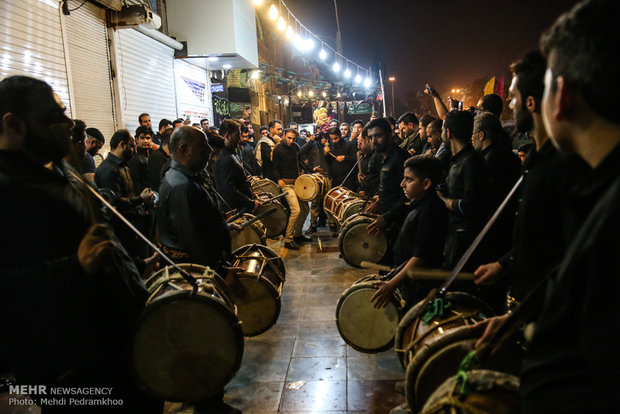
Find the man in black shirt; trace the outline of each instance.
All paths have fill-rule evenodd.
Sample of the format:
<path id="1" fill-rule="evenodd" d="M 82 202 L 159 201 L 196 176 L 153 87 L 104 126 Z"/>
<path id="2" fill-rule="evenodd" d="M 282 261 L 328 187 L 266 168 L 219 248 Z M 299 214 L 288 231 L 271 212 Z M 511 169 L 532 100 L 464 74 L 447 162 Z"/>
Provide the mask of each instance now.
<path id="1" fill-rule="evenodd" d="M 314 173 L 321 173 L 326 181 L 326 186 L 331 189 L 331 181 L 328 175 L 329 166 L 324 154 L 324 147 L 327 143 L 327 139 L 323 133 L 319 131 L 319 140 L 317 141 L 315 135 L 311 134 L 307 143 L 299 150 L 299 157 L 308 170 Z M 324 196 L 320 196 L 319 198 L 311 203 L 310 212 L 310 227 L 306 234 L 316 233 L 318 224 L 319 216 L 323 210 L 323 206 Z M 337 227 L 332 217 L 329 215 L 329 227 L 335 232 Z"/>
<path id="2" fill-rule="evenodd" d="M 447 211 L 444 205 L 437 195 L 435 189 L 436 184 L 441 180 L 442 172 L 440 162 L 431 155 L 423 155 L 410 158 L 405 162 L 404 176 L 401 186 L 407 198 L 411 204 L 411 209 L 401 228 L 393 249 L 393 267 L 407 262 L 405 266 L 388 282 L 379 283 L 380 288 L 371 299 L 378 308 L 386 306 L 398 286 L 408 309 L 424 298 L 427 293 L 423 285 L 407 278 L 407 273 L 415 267 L 438 268 L 441 264 L 443 259 L 442 254 L 445 236 L 447 229 Z"/>
<path id="3" fill-rule="evenodd" d="M 356 160 L 356 148 L 350 143 L 342 138 L 340 129 L 336 127 L 329 129 L 330 144 L 324 146 L 324 155 L 329 167 L 329 176 L 333 186 L 342 186 L 353 191 L 357 189 L 355 174 L 351 172 Z"/>
<path id="4" fill-rule="evenodd" d="M 438 192 L 439 197 L 443 200 L 449 211 L 449 226 L 444 253 L 445 259 L 444 268 L 449 269 L 453 268 L 480 230 L 490 210 L 487 194 L 488 188 L 488 174 L 482 156 L 473 149 L 471 142 L 474 121 L 472 114 L 467 111 L 453 110 L 446 115 L 443 126 L 443 133 L 444 139 L 450 142 L 453 154 L 448 175 L 446 181 L 446 189 Z M 481 263 L 474 254 L 465 267 L 471 269 Z"/>
<path id="5" fill-rule="evenodd" d="M 303 225 L 309 211 L 307 202 L 299 200 L 294 190 L 294 184 L 295 180 L 299 175 L 300 162 L 298 156 L 298 149 L 294 142 L 297 136 L 297 131 L 293 129 L 287 129 L 283 138 L 279 145 L 273 150 L 273 168 L 275 177 L 278 184 L 287 195 L 285 196 L 290 208 L 290 215 L 286 230 L 284 247 L 290 249 L 295 250 L 299 250 L 299 243 L 308 242 L 312 240 L 302 234 Z"/>
<path id="6" fill-rule="evenodd" d="M 134 191 L 137 195 L 146 188 L 148 188 L 148 171 L 147 167 L 149 154 L 150 156 L 153 132 L 151 129 L 145 126 L 141 126 L 136 129 L 135 138 L 137 147 L 134 156 L 127 163 L 134 187 Z"/>
<path id="7" fill-rule="evenodd" d="M 159 191 L 160 182 L 164 172 L 164 168 L 166 164 L 169 164 L 170 156 L 169 143 L 172 132 L 172 128 L 167 128 L 162 132 L 160 139 L 161 144 L 159 148 L 151 153 L 148 159 L 147 169 L 148 187 L 155 191 Z"/>
<path id="8" fill-rule="evenodd" d="M 162 413 L 163 402 L 153 401 L 134 384 L 127 361 L 126 346 L 139 314 L 143 309 L 147 293 L 140 281 L 136 268 L 107 226 L 93 225 L 97 212 L 87 188 L 74 178 L 75 170 L 61 161 L 70 149 L 70 130 L 74 123 L 64 114 L 65 109 L 49 85 L 39 80 L 23 76 L 12 76 L 0 81 L 0 215 L 2 222 L 3 247 L 0 251 L 0 317 L 4 322 L 0 348 L 19 384 L 53 387 L 111 387 L 109 398 L 124 401 L 114 412 L 125 413 Z M 44 406 L 43 412 L 56 413 L 109 412 L 109 407 L 96 406 L 98 396 L 80 395 L 85 401 L 82 405 Z"/>
<path id="9" fill-rule="evenodd" d="M 419 119 L 411 112 L 407 112 L 398 118 L 399 129 L 400 133 L 405 137 L 400 145 L 400 147 L 407 151 L 411 155 L 421 155 L 426 144 L 426 141 L 421 138 L 419 128 Z"/>
<path id="10" fill-rule="evenodd" d="M 380 171 L 381 165 L 381 158 L 379 154 L 373 151 L 373 143 L 368 137 L 368 131 L 365 127 L 357 138 L 358 146 L 359 174 L 358 174 L 359 190 L 360 194 L 370 197 L 374 196 L 377 192 L 379 184 Z"/>
<path id="11" fill-rule="evenodd" d="M 135 153 L 135 140 L 127 130 L 118 130 L 112 137 L 110 141 L 111 149 L 107 157 L 97 169 L 94 176 L 96 185 L 101 189 L 107 189 L 112 191 L 114 197 L 112 203 L 123 215 L 133 223 L 142 226 L 149 220 L 142 220 L 148 208 L 152 205 L 153 197 L 152 191 L 146 187 L 139 196 L 135 195 L 134 187 L 127 163 Z M 115 217 L 112 221 L 112 226 L 128 251 L 136 257 L 145 258 L 147 253 L 144 242 L 140 239 Z"/>
<path id="12" fill-rule="evenodd" d="M 240 140 L 240 124 L 233 120 L 224 120 L 220 125 L 220 133 L 223 137 L 225 141 L 225 145 L 220 154 L 213 168 L 217 187 L 220 194 L 228 206 L 237 212 L 244 212 L 251 213 L 260 203 L 254 200 L 251 186 L 244 172 L 242 162 L 236 154 Z"/>
<path id="13" fill-rule="evenodd" d="M 521 163 L 517 155 L 500 142 L 504 133 L 499 119 L 493 114 L 489 112 L 483 112 L 474 119 L 474 131 L 472 137 L 472 146 L 483 156 L 489 175 L 489 199 L 491 209 L 490 213 L 494 212 L 514 186 L 520 175 L 521 169 Z M 513 197 L 507 205 L 483 241 L 480 248 L 485 249 L 491 257 L 499 257 L 511 248 L 517 197 Z"/>
<path id="14" fill-rule="evenodd" d="M 257 143 L 255 153 L 258 163 L 262 169 L 263 177 L 273 181 L 277 181 L 274 174 L 273 167 L 273 161 L 272 152 L 276 145 L 280 144 L 282 132 L 282 123 L 278 120 L 272 120 L 269 124 L 269 135 L 262 136 Z"/>
<path id="15" fill-rule="evenodd" d="M 163 118 L 165 119 L 161 119 L 158 125 L 158 131 L 152 138 L 152 149 L 154 150 L 159 149 L 155 147 L 157 147 L 162 145 L 163 139 L 163 133 L 168 129 L 172 129 L 172 123 L 170 120 Z"/>
<path id="16" fill-rule="evenodd" d="M 254 154 L 254 150 L 253 143 L 249 141 L 251 137 L 249 132 L 249 128 L 244 125 L 241 125 L 241 138 L 239 146 L 239 150 L 241 154 L 241 160 L 245 171 L 247 175 L 254 176 L 260 176 L 260 167 L 258 163 Z"/>

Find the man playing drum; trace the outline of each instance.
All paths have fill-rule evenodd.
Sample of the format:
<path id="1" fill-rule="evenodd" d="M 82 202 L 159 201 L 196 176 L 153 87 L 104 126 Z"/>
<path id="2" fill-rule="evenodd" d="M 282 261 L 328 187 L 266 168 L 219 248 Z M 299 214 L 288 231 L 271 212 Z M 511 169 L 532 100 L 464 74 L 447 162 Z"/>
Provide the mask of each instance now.
<path id="1" fill-rule="evenodd" d="M 299 243 L 308 242 L 312 240 L 302 234 L 302 230 L 304 222 L 308 214 L 308 203 L 299 200 L 294 190 L 294 184 L 295 180 L 299 175 L 300 162 L 298 156 L 298 149 L 294 142 L 297 137 L 297 131 L 293 129 L 287 129 L 281 143 L 273 150 L 273 171 L 278 184 L 283 190 L 287 192 L 286 199 L 289 205 L 290 211 L 290 215 L 285 235 L 285 243 L 283 247 L 294 250 L 299 250 Z"/>
<path id="2" fill-rule="evenodd" d="M 170 168 L 165 175 L 160 186 L 160 206 L 157 212 L 157 221 L 160 241 L 166 253 L 179 262 L 193 263 L 211 267 L 220 275 L 225 276 L 226 283 L 234 290 L 244 290 L 238 283 L 234 269 L 228 268 L 228 261 L 232 262 L 230 229 L 239 228 L 233 222 L 227 225 L 217 206 L 217 200 L 203 175 L 211 150 L 204 133 L 199 129 L 187 126 L 183 126 L 176 129 L 171 137 L 170 148 L 172 159 Z M 196 404 L 196 412 L 213 413 L 229 413 L 240 412 L 225 404 L 222 399 L 224 394 L 223 390 L 211 398 Z"/>
<path id="3" fill-rule="evenodd" d="M 441 180 L 442 173 L 440 161 L 432 156 L 421 155 L 408 159 L 405 164 L 404 176 L 401 185 L 405 195 L 410 202 L 412 209 L 408 214 L 402 227 L 393 249 L 394 265 L 397 266 L 406 261 L 406 265 L 388 282 L 377 282 L 379 289 L 371 299 L 377 308 L 384 307 L 389 301 L 395 291 L 399 286 L 404 300 L 406 310 L 424 298 L 428 292 L 424 291 L 423 285 L 407 278 L 407 272 L 416 267 L 440 268 L 443 258 L 442 252 L 447 228 L 447 209 L 437 195 L 435 189 L 436 184 Z"/>

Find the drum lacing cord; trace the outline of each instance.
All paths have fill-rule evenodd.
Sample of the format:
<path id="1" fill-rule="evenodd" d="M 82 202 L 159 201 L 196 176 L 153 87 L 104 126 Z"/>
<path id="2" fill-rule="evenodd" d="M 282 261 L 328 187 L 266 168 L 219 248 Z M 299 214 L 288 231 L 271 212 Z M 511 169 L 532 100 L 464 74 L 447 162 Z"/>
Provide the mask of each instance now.
<path id="1" fill-rule="evenodd" d="M 432 304 L 426 313 L 423 319 L 424 324 L 427 325 L 437 316 L 443 316 L 445 312 L 450 309 L 452 305 L 451 302 L 440 297 L 438 297 L 433 300 Z"/>
<path id="2" fill-rule="evenodd" d="M 455 380 L 458 385 L 460 383 L 461 386 L 459 391 L 461 395 L 471 395 L 472 391 L 468 383 L 468 371 L 472 369 L 479 362 L 475 359 L 476 355 L 476 350 L 472 350 L 464 357 L 459 366 Z"/>
<path id="3" fill-rule="evenodd" d="M 455 315 L 442 321 L 437 323 L 433 328 L 425 332 L 409 344 L 406 348 L 402 349 L 395 349 L 396 352 L 408 353 L 415 347 L 424 339 L 437 329 L 460 319 L 461 320 L 466 321 L 474 318 L 474 317 L 479 315 L 479 312 L 461 313 L 455 311 L 451 311 L 455 313 Z"/>
<path id="4" fill-rule="evenodd" d="M 266 264 L 268 263 L 271 270 L 275 272 L 278 277 L 283 281 L 285 281 L 285 278 L 281 272 L 273 262 L 279 258 L 269 258 L 265 257 L 248 255 L 246 252 L 237 256 L 236 255 L 235 267 L 242 261 L 239 259 L 247 259 L 254 260 L 265 259 L 261 265 L 260 270 L 256 275 L 256 280 L 259 280 L 262 274 Z"/>

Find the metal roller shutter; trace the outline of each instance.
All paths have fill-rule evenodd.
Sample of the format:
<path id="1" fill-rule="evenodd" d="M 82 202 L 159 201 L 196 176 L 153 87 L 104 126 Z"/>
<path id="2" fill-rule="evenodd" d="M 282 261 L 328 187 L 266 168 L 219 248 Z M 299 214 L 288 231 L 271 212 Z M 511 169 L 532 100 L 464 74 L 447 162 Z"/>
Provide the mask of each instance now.
<path id="1" fill-rule="evenodd" d="M 105 21 L 105 10 L 87 2 L 83 6 L 64 17 L 65 31 L 67 38 L 73 95 L 73 102 L 75 118 L 83 120 L 89 127 L 98 128 L 103 134 L 107 145 L 116 128 L 113 106 L 113 101 L 107 33 Z"/>
<path id="2" fill-rule="evenodd" d="M 123 119 L 127 128 L 133 133 L 137 127 L 139 114 L 145 112 L 150 114 L 154 130 L 156 130 L 160 119 L 164 118 L 172 120 L 177 117 L 174 77 L 174 50 L 163 44 L 133 29 L 123 29 L 117 31 L 117 47 L 119 52 L 117 62 L 120 71 L 119 84 Z"/>
<path id="3" fill-rule="evenodd" d="M 177 112 L 180 117 L 184 118 L 189 114 L 192 122 L 198 122 L 204 118 L 209 119 L 210 125 L 213 125 L 212 111 L 213 112 L 210 81 L 206 70 L 182 60 L 177 59 L 174 62 L 176 90 L 177 94 Z"/>
<path id="4" fill-rule="evenodd" d="M 52 86 L 67 108 L 67 114 L 71 113 L 71 107 L 62 30 L 57 0 L 28 0 L 14 1 L 0 0 L 0 13 L 3 17 L 0 21 L 0 79 L 13 75 L 26 75 L 43 80 Z"/>

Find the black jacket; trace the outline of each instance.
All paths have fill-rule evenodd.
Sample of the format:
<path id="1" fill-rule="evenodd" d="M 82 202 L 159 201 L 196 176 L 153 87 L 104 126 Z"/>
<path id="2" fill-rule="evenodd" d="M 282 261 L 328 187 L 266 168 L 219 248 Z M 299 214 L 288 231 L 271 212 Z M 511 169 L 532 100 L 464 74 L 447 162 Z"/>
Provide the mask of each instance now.
<path id="1" fill-rule="evenodd" d="M 138 148 L 136 153 L 128 163 L 127 163 L 134 187 L 134 193 L 138 195 L 146 188 L 148 187 L 148 167 L 147 167 L 150 150 L 143 148 Z"/>
<path id="2" fill-rule="evenodd" d="M 329 176 L 332 181 L 332 186 L 337 186 L 341 185 L 348 189 L 355 190 L 357 189 L 357 180 L 355 171 L 350 174 L 345 183 L 344 181 L 350 171 L 355 164 L 356 160 L 356 148 L 350 143 L 341 138 L 336 144 L 332 143 L 330 145 L 331 152 L 334 156 L 328 154 L 325 157 L 329 167 Z M 342 155 L 346 157 L 343 162 L 339 162 L 333 157 Z"/>
<path id="3" fill-rule="evenodd" d="M 383 214 L 402 205 L 407 200 L 399 184 L 403 181 L 404 163 L 410 156 L 408 152 L 401 148 L 397 144 L 393 144 L 389 150 L 386 157 L 382 161 L 380 167 L 380 171 L 378 191 L 379 201 L 378 199 L 379 214 Z"/>
<path id="4" fill-rule="evenodd" d="M 126 163 L 110 152 L 106 158 L 97 169 L 94 176 L 95 182 L 98 187 L 108 189 L 113 191 L 117 197 L 114 202 L 115 206 L 123 213 L 143 203 L 140 196 L 135 194 L 133 182 Z"/>
<path id="5" fill-rule="evenodd" d="M 166 153 L 161 146 L 158 150 L 152 152 L 148 158 L 147 171 L 147 183 L 150 188 L 155 191 L 159 191 L 160 181 L 161 183 L 162 174 L 164 166 L 170 157 Z"/>
<path id="6" fill-rule="evenodd" d="M 296 179 L 300 174 L 300 168 L 298 154 L 298 148 L 293 142 L 293 145 L 289 146 L 282 142 L 274 148 L 273 155 L 273 171 L 276 182 L 281 179 Z"/>
<path id="7" fill-rule="evenodd" d="M 254 207 L 253 194 L 250 184 L 247 178 L 237 155 L 225 146 L 218 157 L 213 169 L 215 177 L 216 185 L 220 194 L 229 207 L 238 211 L 252 212 Z"/>

